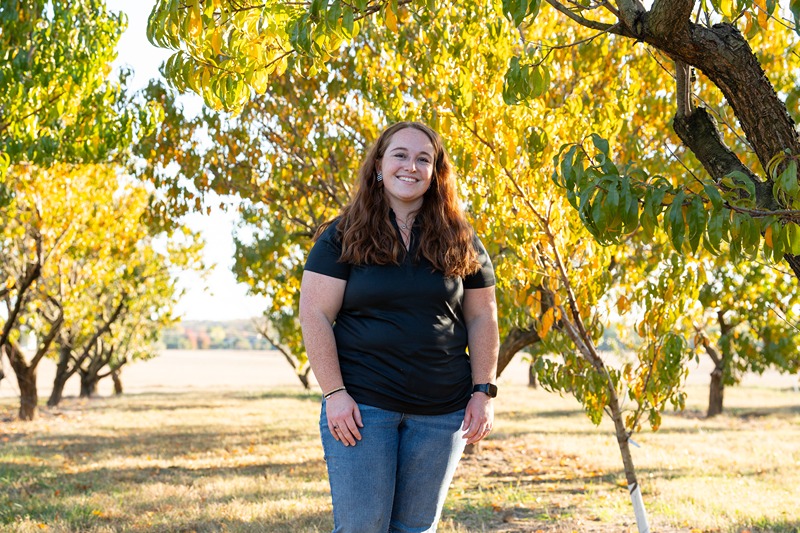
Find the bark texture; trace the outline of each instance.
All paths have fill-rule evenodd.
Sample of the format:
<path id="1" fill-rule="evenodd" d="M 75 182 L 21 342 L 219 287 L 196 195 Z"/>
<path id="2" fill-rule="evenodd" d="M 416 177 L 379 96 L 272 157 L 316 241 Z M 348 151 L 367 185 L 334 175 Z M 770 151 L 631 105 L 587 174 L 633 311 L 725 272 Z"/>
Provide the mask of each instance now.
<path id="1" fill-rule="evenodd" d="M 117 396 L 122 395 L 124 391 L 122 382 L 121 377 L 121 369 L 117 369 L 112 371 L 111 375 L 114 387 L 114 394 Z"/>
<path id="2" fill-rule="evenodd" d="M 72 374 L 69 370 L 69 366 L 71 351 L 70 347 L 62 346 L 59 349 L 59 360 L 58 362 L 52 391 L 47 403 L 48 407 L 54 407 L 58 405 L 63 397 L 63 390 L 68 379 Z"/>
<path id="3" fill-rule="evenodd" d="M 711 378 L 709 390 L 709 401 L 707 413 L 707 417 L 713 417 L 723 413 L 724 392 L 724 383 L 723 379 L 724 373 L 721 368 L 716 368 L 710 374 Z"/>
<path id="4" fill-rule="evenodd" d="M 6 354 L 8 357 L 12 368 L 16 374 L 18 387 L 20 392 L 20 404 L 18 415 L 21 420 L 30 421 L 34 419 L 36 415 L 38 403 L 38 395 L 36 383 L 37 369 L 36 365 L 31 365 L 27 364 L 24 355 L 16 344 L 8 342 L 5 345 Z"/>

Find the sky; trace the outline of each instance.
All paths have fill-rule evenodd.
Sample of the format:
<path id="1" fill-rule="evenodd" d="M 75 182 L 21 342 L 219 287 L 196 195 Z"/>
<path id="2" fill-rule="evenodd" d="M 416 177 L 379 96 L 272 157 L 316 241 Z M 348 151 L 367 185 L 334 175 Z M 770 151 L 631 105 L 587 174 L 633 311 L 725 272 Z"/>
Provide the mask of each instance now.
<path id="1" fill-rule="evenodd" d="M 205 280 L 195 273 L 182 273 L 179 277 L 179 286 L 185 293 L 176 306 L 176 313 L 185 320 L 229 320 L 260 316 L 267 306 L 265 298 L 246 295 L 247 285 L 236 283 L 232 270 L 234 247 L 231 234 L 236 215 L 215 209 L 210 215 L 189 215 L 182 221 L 193 230 L 200 231 L 206 243 L 204 256 L 206 264 L 213 265 Z M 128 27 L 120 40 L 115 67 L 125 65 L 132 69 L 134 74 L 130 81 L 131 88 L 137 89 L 145 86 L 151 78 L 160 78 L 159 66 L 171 53 L 167 50 L 157 48 L 150 44 L 146 37 L 147 20 L 154 2 L 150 0 L 107 0 L 108 10 L 125 12 L 128 18 Z M 202 100 L 197 95 L 188 95 L 183 98 L 184 108 L 188 110 L 202 106 Z"/>

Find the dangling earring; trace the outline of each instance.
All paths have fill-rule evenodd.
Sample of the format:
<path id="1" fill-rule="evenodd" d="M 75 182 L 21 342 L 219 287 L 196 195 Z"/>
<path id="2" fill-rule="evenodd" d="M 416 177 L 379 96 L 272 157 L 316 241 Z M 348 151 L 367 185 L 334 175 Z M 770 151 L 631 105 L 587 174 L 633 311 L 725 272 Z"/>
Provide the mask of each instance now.
<path id="1" fill-rule="evenodd" d="M 379 182 L 383 181 L 383 177 L 382 172 L 379 171 L 377 174 L 376 179 Z"/>

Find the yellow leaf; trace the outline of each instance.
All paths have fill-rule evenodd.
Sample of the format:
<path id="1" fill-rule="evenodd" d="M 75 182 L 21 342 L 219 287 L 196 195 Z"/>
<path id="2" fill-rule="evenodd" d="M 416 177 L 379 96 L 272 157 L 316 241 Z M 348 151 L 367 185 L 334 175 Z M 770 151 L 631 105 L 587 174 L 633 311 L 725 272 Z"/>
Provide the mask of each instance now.
<path id="1" fill-rule="evenodd" d="M 733 0 L 721 0 L 719 4 L 721 13 L 728 18 L 733 18 Z"/>
<path id="2" fill-rule="evenodd" d="M 555 316 L 555 307 L 550 307 L 545 313 L 542 319 L 538 332 L 539 338 L 544 338 L 550 330 L 554 322 Z"/>
<path id="3" fill-rule="evenodd" d="M 384 19 L 387 27 L 392 31 L 397 33 L 397 17 L 391 7 L 387 7 L 384 13 Z"/>
<path id="4" fill-rule="evenodd" d="M 218 56 L 220 53 L 222 41 L 222 31 L 215 31 L 212 35 L 210 44 L 214 54 Z"/>
<path id="5" fill-rule="evenodd" d="M 766 0 L 755 0 L 754 3 L 757 9 L 757 18 L 759 26 L 763 29 L 767 29 L 768 19 L 768 15 L 766 9 Z"/>
<path id="6" fill-rule="evenodd" d="M 627 297 L 624 294 L 619 297 L 617 301 L 617 305 L 618 311 L 620 315 L 624 315 L 630 308 L 630 303 Z"/>
<path id="7" fill-rule="evenodd" d="M 773 248 L 773 233 L 772 226 L 768 226 L 766 230 L 765 231 L 765 236 L 764 234 L 766 244 L 771 248 Z"/>

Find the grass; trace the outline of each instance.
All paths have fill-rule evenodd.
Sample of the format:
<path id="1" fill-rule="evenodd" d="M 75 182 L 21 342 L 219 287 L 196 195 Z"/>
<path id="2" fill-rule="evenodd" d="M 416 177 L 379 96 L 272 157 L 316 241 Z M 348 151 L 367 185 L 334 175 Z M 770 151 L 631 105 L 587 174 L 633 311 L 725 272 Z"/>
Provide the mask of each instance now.
<path id="1" fill-rule="evenodd" d="M 115 531 L 214 532 L 324 532 L 332 529 L 329 496 L 317 427 L 319 396 L 284 388 L 269 391 L 148 394 L 90 400 L 67 399 L 59 410 L 43 410 L 39 419 L 26 424 L 14 420 L 15 402 L 8 398 L 0 401 L 0 531 L 107 532 Z M 800 532 L 800 392 L 743 386 L 726 392 L 727 413 L 710 421 L 701 416 L 706 390 L 691 387 L 687 412 L 666 415 L 660 431 L 640 433 L 633 453 L 653 532 Z M 573 399 L 510 384 L 498 400 L 496 429 L 477 454 L 464 457 L 454 481 L 439 531 L 443 533 L 485 532 L 615 532 L 636 530 L 611 424 L 592 425 Z"/>

